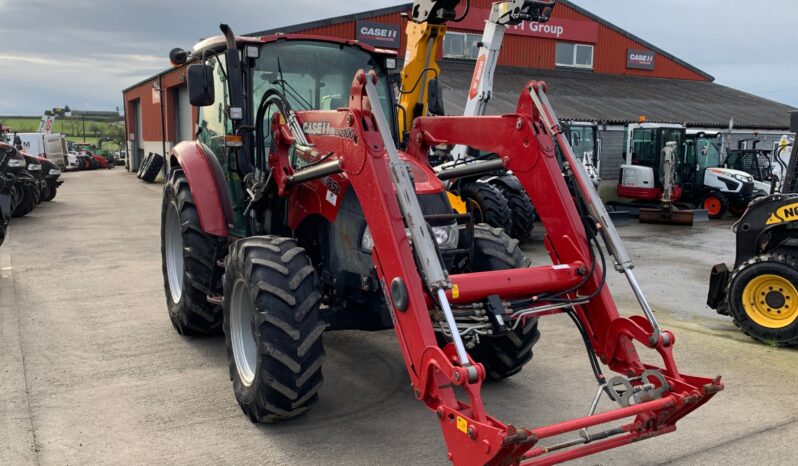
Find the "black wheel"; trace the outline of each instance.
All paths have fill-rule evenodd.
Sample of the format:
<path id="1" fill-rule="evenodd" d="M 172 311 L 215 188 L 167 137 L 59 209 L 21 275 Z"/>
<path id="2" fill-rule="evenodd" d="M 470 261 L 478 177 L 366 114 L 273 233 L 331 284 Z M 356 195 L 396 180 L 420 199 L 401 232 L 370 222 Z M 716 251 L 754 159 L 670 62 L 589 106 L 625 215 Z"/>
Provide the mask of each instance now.
<path id="1" fill-rule="evenodd" d="M 707 210 L 709 218 L 718 219 L 723 218 L 726 213 L 729 209 L 729 201 L 727 197 L 721 193 L 717 192 L 708 192 L 702 196 L 699 207 Z"/>
<path id="2" fill-rule="evenodd" d="M 480 342 L 468 352 L 478 362 L 482 363 L 485 367 L 488 377 L 495 380 L 507 378 L 517 373 L 532 359 L 534 346 L 540 338 L 537 317 L 520 322 L 516 328 L 501 336 L 480 336 Z M 474 256 L 470 271 L 475 272 L 502 270 L 529 267 L 531 262 L 520 250 L 518 240 L 510 238 L 505 232 L 498 228 L 492 228 L 482 223 L 474 226 Z"/>
<path id="3" fill-rule="evenodd" d="M 494 184 L 502 193 L 507 200 L 511 213 L 511 227 L 508 232 L 510 236 L 521 241 L 528 240 L 534 228 L 534 223 L 536 220 L 536 212 L 531 200 L 524 189 L 515 189 L 503 183 Z"/>
<path id="4" fill-rule="evenodd" d="M 173 171 L 165 187 L 162 210 L 161 233 L 162 268 L 169 316 L 174 327 L 181 335 L 204 335 L 217 333 L 221 330 L 223 317 L 221 307 L 208 301 L 207 297 L 215 289 L 219 289 L 220 279 L 214 279 L 214 283 L 210 283 L 215 265 L 216 240 L 202 231 L 193 198 L 187 181 L 182 171 L 178 169 Z"/>
<path id="5" fill-rule="evenodd" d="M 23 217 L 33 211 L 36 205 L 36 200 L 39 195 L 38 187 L 33 185 L 25 185 L 19 189 L 20 194 L 17 204 L 12 213 L 12 217 Z"/>
<path id="6" fill-rule="evenodd" d="M 144 170 L 142 174 L 141 179 L 146 182 L 151 183 L 155 182 L 158 175 L 163 167 L 164 163 L 164 157 L 158 154 L 153 154 L 153 155 L 149 163 Z"/>
<path id="7" fill-rule="evenodd" d="M 728 309 L 735 323 L 745 333 L 758 341 L 775 346 L 791 346 L 798 345 L 798 259 L 790 255 L 779 253 L 768 253 L 753 258 L 734 270 L 730 277 L 727 292 Z"/>
<path id="8" fill-rule="evenodd" d="M 44 196 L 42 200 L 46 202 L 52 201 L 56 196 L 57 192 L 57 185 L 55 181 L 51 182 L 47 181 L 47 188 L 46 195 Z"/>
<path id="9" fill-rule="evenodd" d="M 319 282 L 308 255 L 293 239 L 269 236 L 241 239 L 232 246 L 226 260 L 224 279 L 224 328 L 230 375 L 234 388 L 236 398 L 245 414 L 254 422 L 276 422 L 297 416 L 307 411 L 318 399 L 318 393 L 323 383 L 322 364 L 325 356 L 322 339 L 325 326 L 319 314 L 320 299 Z"/>
<path id="10" fill-rule="evenodd" d="M 137 178 L 141 179 L 144 173 L 152 159 L 153 155 L 153 153 L 148 153 L 141 162 L 137 174 Z"/>
<path id="11" fill-rule="evenodd" d="M 499 189 L 489 184 L 477 182 L 473 182 L 461 187 L 459 193 L 463 200 L 470 203 L 471 205 L 475 223 L 485 223 L 491 226 L 501 228 L 509 232 L 512 226 L 512 220 L 511 211 L 509 207 L 508 201 Z"/>

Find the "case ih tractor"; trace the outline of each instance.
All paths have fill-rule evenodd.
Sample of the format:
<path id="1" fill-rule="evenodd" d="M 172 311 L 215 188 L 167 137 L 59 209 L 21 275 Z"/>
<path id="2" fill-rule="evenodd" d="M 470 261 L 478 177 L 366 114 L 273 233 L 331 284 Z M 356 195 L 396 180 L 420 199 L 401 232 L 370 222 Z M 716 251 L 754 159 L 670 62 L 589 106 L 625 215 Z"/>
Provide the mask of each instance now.
<path id="1" fill-rule="evenodd" d="M 675 336 L 659 327 L 631 270 L 632 264 L 590 182 L 559 130 L 541 83 L 532 82 L 522 90 L 516 114 L 494 117 L 419 117 L 412 123 L 406 151 L 399 151 L 393 90 L 384 67 L 395 55 L 353 41 L 298 35 L 238 38 L 223 24 L 223 37 L 207 39 L 188 51 L 174 49 L 170 55 L 175 65 L 186 65 L 190 101 L 200 109 L 197 141 L 179 143 L 169 154 L 162 213 L 162 253 L 166 300 L 171 321 L 181 335 L 202 335 L 224 331 L 233 391 L 243 411 L 253 421 L 276 422 L 303 414 L 317 401 L 323 380 L 323 331 L 330 329 L 395 329 L 416 398 L 435 413 L 454 464 L 553 464 L 673 431 L 676 421 L 703 404 L 723 387 L 719 380 L 680 374 L 671 355 Z M 596 400 L 587 416 L 549 426 L 526 428 L 507 425 L 487 414 L 480 395 L 483 381 L 513 376 L 531 359 L 539 317 L 567 312 L 583 338 L 596 382 Z M 427 162 L 431 147 L 457 144 L 501 156 L 474 166 L 487 172 L 503 167 L 514 172 L 542 214 L 552 264 L 533 267 L 503 230 L 472 223 L 469 215 L 453 214 L 443 185 Z M 604 279 L 613 265 L 626 276 L 646 315 L 621 318 Z M 554 154 L 553 133 L 574 170 L 564 176 Z M 632 342 L 662 357 L 663 368 L 642 362 Z M 619 404 L 613 410 L 597 413 L 596 407 L 603 393 Z M 555 444 L 548 439 L 577 431 L 583 434 Z M 607 379 L 604 366 L 620 374 Z M 615 261 L 608 264 L 601 242 Z"/>

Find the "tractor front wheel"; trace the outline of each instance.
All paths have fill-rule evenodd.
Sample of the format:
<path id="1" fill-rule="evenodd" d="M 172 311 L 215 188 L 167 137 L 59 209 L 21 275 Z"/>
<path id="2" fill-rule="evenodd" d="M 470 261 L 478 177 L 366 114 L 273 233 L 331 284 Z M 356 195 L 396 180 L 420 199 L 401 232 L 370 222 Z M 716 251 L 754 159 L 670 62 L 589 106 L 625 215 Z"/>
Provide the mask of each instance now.
<path id="1" fill-rule="evenodd" d="M 538 319 L 535 317 L 520 321 L 513 328 L 513 323 L 508 324 L 511 329 L 504 335 L 480 337 L 480 342 L 469 352 L 473 358 L 484 365 L 489 378 L 496 380 L 506 378 L 518 373 L 533 356 L 533 348 L 539 339 Z M 474 255 L 470 272 L 479 272 L 530 267 L 531 261 L 523 255 L 518 245 L 518 240 L 513 239 L 500 229 L 478 224 L 474 228 Z"/>
<path id="2" fill-rule="evenodd" d="M 729 202 L 726 196 L 718 192 L 710 192 L 703 195 L 701 199 L 700 208 L 706 209 L 710 218 L 717 219 L 723 218 L 726 213 L 729 209 Z"/>
<path id="3" fill-rule="evenodd" d="M 522 242 L 528 240 L 534 228 L 534 223 L 536 219 L 536 212 L 531 200 L 524 188 L 516 189 L 506 184 L 500 183 L 494 184 L 502 193 L 508 202 L 508 206 L 511 212 L 511 228 L 507 233 L 512 237 L 517 239 Z M 513 175 L 505 175 L 514 177 Z"/>
<path id="4" fill-rule="evenodd" d="M 203 335 L 219 333 L 222 325 L 222 314 L 220 306 L 209 302 L 207 297 L 218 284 L 212 284 L 211 279 L 216 262 L 215 258 L 216 244 L 213 238 L 201 230 L 198 214 L 188 183 L 182 170 L 177 169 L 172 172 L 164 190 L 161 227 L 162 263 L 165 290 L 170 319 L 176 330 L 182 335 Z"/>
<path id="5" fill-rule="evenodd" d="M 769 253 L 754 257 L 736 269 L 730 277 L 727 292 L 728 307 L 736 325 L 746 334 L 758 341 L 776 346 L 798 346 L 798 259 L 790 255 L 779 253 Z"/>
<path id="6" fill-rule="evenodd" d="M 306 252 L 293 239 L 271 236 L 243 238 L 232 245 L 226 260 L 224 279 L 224 328 L 230 375 L 238 403 L 253 422 L 275 422 L 295 417 L 307 411 L 318 399 L 318 393 L 323 383 L 322 366 L 325 355 L 322 340 L 325 325 L 320 316 L 319 307 L 321 299 L 317 275 Z"/>

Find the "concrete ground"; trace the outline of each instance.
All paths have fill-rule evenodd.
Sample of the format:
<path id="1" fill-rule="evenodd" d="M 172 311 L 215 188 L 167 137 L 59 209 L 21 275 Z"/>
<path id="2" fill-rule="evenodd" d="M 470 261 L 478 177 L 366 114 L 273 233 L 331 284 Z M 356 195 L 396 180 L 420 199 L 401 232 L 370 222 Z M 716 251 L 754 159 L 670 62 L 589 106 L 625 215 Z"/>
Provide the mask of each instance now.
<path id="1" fill-rule="evenodd" d="M 337 332 L 323 337 L 328 357 L 324 370 L 326 381 L 320 400 L 306 416 L 276 426 L 253 425 L 238 409 L 228 376 L 223 338 L 189 339 L 178 336 L 168 321 L 164 300 L 159 247 L 160 185 L 145 185 L 121 170 L 69 173 L 55 201 L 12 223 L 8 240 L 0 250 L 0 464 L 199 464 L 230 463 L 371 465 L 376 464 L 447 464 L 446 451 L 434 415 L 414 400 L 393 333 Z M 730 220 L 693 228 L 633 225 L 622 229 L 642 283 L 663 325 L 676 333 L 676 358 L 683 373 L 706 376 L 723 375 L 728 389 L 680 423 L 678 432 L 591 457 L 581 464 L 793 464 L 798 433 L 798 352 L 756 344 L 736 330 L 732 322 L 704 306 L 710 267 L 715 263 L 734 259 Z M 555 315 L 541 321 L 542 336 L 533 361 L 517 377 L 484 387 L 488 412 L 505 421 L 529 427 L 584 415 L 595 390 L 580 340 L 567 318 Z M 634 309 L 631 293 L 621 277 L 613 272 L 609 284 L 622 308 Z M 540 241 L 527 245 L 529 255 L 540 257 Z"/>

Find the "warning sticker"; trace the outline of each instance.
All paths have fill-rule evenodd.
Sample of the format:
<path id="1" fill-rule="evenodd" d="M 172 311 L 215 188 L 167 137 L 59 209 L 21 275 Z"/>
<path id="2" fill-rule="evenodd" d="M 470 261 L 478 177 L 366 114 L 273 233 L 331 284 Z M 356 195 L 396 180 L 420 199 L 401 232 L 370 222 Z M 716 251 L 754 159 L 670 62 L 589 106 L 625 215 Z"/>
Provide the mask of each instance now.
<path id="1" fill-rule="evenodd" d="M 334 206 L 337 204 L 337 198 L 338 196 L 334 193 L 332 191 L 328 190 L 326 196 L 326 198 L 327 202 L 328 202 Z"/>
<path id="2" fill-rule="evenodd" d="M 463 433 L 467 433 L 468 431 L 468 424 L 467 420 L 459 416 L 457 416 L 457 429 L 463 432 Z"/>

